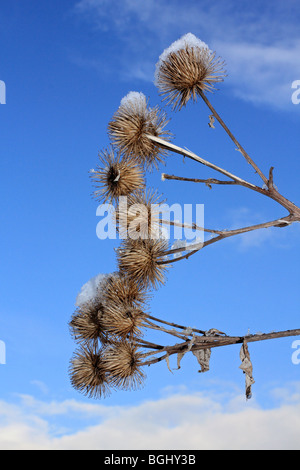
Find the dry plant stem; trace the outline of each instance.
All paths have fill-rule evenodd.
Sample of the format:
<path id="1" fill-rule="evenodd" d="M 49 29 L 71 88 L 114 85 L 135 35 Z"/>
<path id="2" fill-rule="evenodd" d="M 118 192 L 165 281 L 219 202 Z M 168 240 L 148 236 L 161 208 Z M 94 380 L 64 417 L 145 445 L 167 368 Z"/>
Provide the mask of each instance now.
<path id="1" fill-rule="evenodd" d="M 196 253 L 201 249 L 212 244 L 227 238 L 237 235 L 260 229 L 274 227 L 282 227 L 288 225 L 293 222 L 291 215 L 285 217 L 268 222 L 254 225 L 233 230 L 228 230 L 218 231 L 219 235 L 211 239 L 206 241 L 199 248 L 199 246 L 193 250 L 193 244 L 189 248 L 190 251 L 187 254 L 171 260 L 167 260 L 159 261 L 158 264 L 168 264 L 173 263 L 179 261 L 183 259 L 187 259 L 191 256 Z M 175 248 L 164 253 L 165 256 L 181 252 L 187 251 L 186 247 Z M 200 244 L 195 244 L 196 246 Z"/>
<path id="2" fill-rule="evenodd" d="M 155 321 L 177 328 L 185 330 L 189 329 L 194 332 L 201 334 L 205 334 L 206 332 L 203 330 L 192 328 L 181 325 L 163 320 L 160 319 L 150 315 L 148 315 L 148 318 L 154 321 Z"/>
<path id="3" fill-rule="evenodd" d="M 237 147 L 246 160 L 254 169 L 264 182 L 268 189 L 265 194 L 280 204 L 288 210 L 290 214 L 294 214 L 298 221 L 300 220 L 300 208 L 284 197 L 274 188 L 273 183 L 273 173 L 274 167 L 271 167 L 269 173 L 269 179 L 265 176 L 248 154 L 237 140 L 216 111 L 206 96 L 203 91 L 200 91 L 200 96 L 211 111 L 217 120 Z"/>
<path id="4" fill-rule="evenodd" d="M 155 142 L 164 148 L 165 148 L 179 154 L 192 159 L 212 169 L 221 173 L 235 181 L 239 184 L 248 187 L 252 189 L 258 188 L 254 184 L 250 183 L 222 168 L 200 157 L 194 153 L 188 150 L 184 149 L 162 139 L 149 134 L 145 135 L 151 140 Z"/>
<path id="5" fill-rule="evenodd" d="M 197 337 L 191 349 L 193 351 L 237 344 L 242 344 L 245 340 L 247 343 L 275 339 L 300 335 L 300 329 L 296 329 L 290 330 L 262 334 L 258 334 L 242 336 L 227 336 L 217 337 L 211 336 Z M 145 366 L 154 364 L 163 360 L 170 355 L 181 353 L 189 349 L 190 343 L 191 342 L 187 341 L 183 343 L 171 346 L 167 346 L 159 352 L 167 352 L 163 355 L 146 361 L 141 365 Z"/>
<path id="6" fill-rule="evenodd" d="M 149 342 L 143 339 L 139 338 L 136 342 L 136 344 L 144 348 L 156 349 L 160 350 L 164 349 L 164 346 Z M 157 351 L 154 351 L 150 354 L 154 354 L 158 352 Z M 148 354 L 147 352 L 146 354 Z"/>
<path id="7" fill-rule="evenodd" d="M 186 339 L 186 335 L 181 334 L 175 331 L 174 329 L 172 330 L 164 328 L 153 323 L 148 320 L 145 320 L 146 325 L 144 325 L 148 328 L 162 331 L 171 335 L 177 337 L 181 339 Z"/>
<path id="8" fill-rule="evenodd" d="M 213 184 L 226 185 L 238 185 L 239 183 L 235 181 L 230 181 L 218 180 L 213 178 L 203 179 L 192 178 L 182 177 L 173 175 L 169 175 L 164 173 L 163 174 L 164 179 L 169 180 L 174 180 L 190 182 L 199 183 L 203 183 L 209 186 Z"/>
<path id="9" fill-rule="evenodd" d="M 246 181 L 230 172 L 219 167 L 203 159 L 192 152 L 189 151 L 177 146 L 157 137 L 147 134 L 147 137 L 151 140 L 157 143 L 163 147 L 168 149 L 173 152 L 177 153 L 192 159 L 223 174 L 233 180 L 237 184 L 260 193 L 272 199 L 285 208 L 293 215 L 294 219 L 293 221 L 300 221 L 300 208 L 283 196 L 274 188 L 273 183 L 273 175 L 271 183 L 266 178 L 266 183 L 267 189 L 262 188 L 251 183 Z"/>
<path id="10" fill-rule="evenodd" d="M 231 139 L 235 144 L 246 160 L 254 169 L 261 178 L 266 185 L 268 185 L 268 180 L 266 177 L 251 158 L 241 145 L 237 140 L 216 111 L 202 90 L 199 93 L 201 97 L 212 113 L 213 115 L 221 125 Z"/>
<path id="11" fill-rule="evenodd" d="M 204 232 L 215 234 L 221 234 L 222 232 L 217 230 L 209 229 L 202 227 L 196 225 L 195 223 L 191 225 L 182 223 L 180 222 L 172 221 L 161 219 L 160 218 L 160 223 L 162 224 L 175 226 L 185 228 L 191 229 Z"/>

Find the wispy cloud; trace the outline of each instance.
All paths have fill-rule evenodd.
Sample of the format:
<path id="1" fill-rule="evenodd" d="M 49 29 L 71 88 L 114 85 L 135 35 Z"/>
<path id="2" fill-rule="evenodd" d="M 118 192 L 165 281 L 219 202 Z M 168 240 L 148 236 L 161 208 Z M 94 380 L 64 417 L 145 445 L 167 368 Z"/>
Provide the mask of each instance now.
<path id="1" fill-rule="evenodd" d="M 61 402 L 42 402 L 27 396 L 21 397 L 20 403 L 13 405 L 0 401 L 0 449 L 48 449 L 52 450 L 73 449 L 104 449 L 108 450 L 121 449 L 187 449 L 299 449 L 300 422 L 298 418 L 300 410 L 300 401 L 299 384 L 297 386 L 293 393 L 289 390 L 280 393 L 281 403 L 271 409 L 265 410 L 254 403 L 246 402 L 234 394 L 224 402 L 224 397 L 206 393 L 190 393 L 182 391 L 154 400 L 131 406 L 112 406 L 68 400 Z M 81 425 L 75 429 L 63 429 L 61 423 L 75 417 L 81 417 Z M 57 420 L 56 426 L 52 422 L 56 416 Z"/>
<path id="2" fill-rule="evenodd" d="M 299 5 L 292 0 L 279 1 L 271 8 L 256 1 L 242 8 L 236 8 L 236 2 L 210 1 L 205 0 L 200 3 L 192 0 L 183 3 L 176 0 L 172 2 L 151 0 L 141 2 L 134 0 L 116 0 L 112 2 L 105 0 L 80 0 L 75 7 L 76 13 L 92 22 L 101 32 L 117 38 L 120 48 L 118 58 L 121 69 L 120 79 L 138 79 L 152 81 L 155 64 L 161 52 L 173 41 L 183 34 L 191 32 L 205 41 L 225 59 L 228 65 L 228 78 L 225 84 L 238 98 L 283 109 L 295 109 L 291 104 L 291 85 L 293 81 L 300 78 L 300 36 L 296 18 L 300 11 Z"/>
<path id="3" fill-rule="evenodd" d="M 268 243 L 270 245 L 281 249 L 285 248 L 289 248 L 297 243 L 298 243 L 300 226 L 297 222 L 288 227 L 280 228 L 273 227 L 260 229 L 244 233 L 230 239 L 232 243 L 237 243 L 239 249 L 243 251 L 264 246 Z M 252 211 L 246 207 L 239 207 L 239 208 L 229 211 L 228 210 L 227 219 L 232 221 L 228 228 L 232 230 L 257 224 L 263 223 L 269 220 L 264 214 L 257 211 Z"/>
<path id="4" fill-rule="evenodd" d="M 269 105 L 274 108 L 292 108 L 291 97 L 292 93 L 291 86 L 296 77 L 300 77 L 300 37 L 290 46 L 286 44 L 270 45 L 265 45 L 257 43 L 241 43 L 237 42 L 233 43 L 216 43 L 216 48 L 227 60 L 229 75 L 229 84 L 235 95 L 245 100 L 251 101 L 257 104 L 264 103 Z"/>
<path id="5" fill-rule="evenodd" d="M 49 391 L 47 385 L 43 382 L 39 380 L 33 380 L 32 379 L 31 384 L 36 386 L 43 394 L 48 394 Z"/>

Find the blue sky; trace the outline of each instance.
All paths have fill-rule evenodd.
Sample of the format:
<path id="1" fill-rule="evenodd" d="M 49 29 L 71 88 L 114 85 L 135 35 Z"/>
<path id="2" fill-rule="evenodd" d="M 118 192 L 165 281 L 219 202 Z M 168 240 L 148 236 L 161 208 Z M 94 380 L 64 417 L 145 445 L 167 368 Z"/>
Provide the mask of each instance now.
<path id="1" fill-rule="evenodd" d="M 300 144 L 299 121 L 300 106 L 291 103 L 292 82 L 300 79 L 300 7 L 297 1 L 180 1 L 88 0 L 44 2 L 13 0 L 0 5 L 0 79 L 6 83 L 6 105 L 0 105 L 1 252 L 0 340 L 6 344 L 6 365 L 0 365 L 0 448 L 77 448 L 81 446 L 97 448 L 143 447 L 154 448 L 229 448 L 234 441 L 238 447 L 299 447 L 300 367 L 292 363 L 292 338 L 249 345 L 256 380 L 252 401 L 244 403 L 244 377 L 239 369 L 239 346 L 213 350 L 210 373 L 198 375 L 195 357 L 182 359 L 182 369 L 171 374 L 164 362 L 148 369 L 145 387 L 137 392 L 116 392 L 104 401 L 91 401 L 71 389 L 67 369 L 75 345 L 69 336 L 68 325 L 77 293 L 85 282 L 98 273 L 113 272 L 116 267 L 114 248 L 118 242 L 96 238 L 97 216 L 88 171 L 96 165 L 98 151 L 108 146 L 107 125 L 123 97 L 130 91 L 142 91 L 153 105 L 163 105 L 153 82 L 155 65 L 161 52 L 184 33 L 193 32 L 226 60 L 228 77 L 211 99 L 216 108 L 247 151 L 265 173 L 274 165 L 275 183 L 284 196 L 299 204 L 300 194 L 298 181 Z M 175 264 L 169 272 L 167 284 L 156 292 L 151 303 L 151 313 L 156 316 L 203 329 L 217 328 L 234 335 L 299 327 L 299 224 L 287 228 L 258 232 L 222 242 L 207 248 L 188 260 Z M 263 222 L 287 214 L 278 205 L 243 188 L 215 187 L 211 190 L 191 184 L 160 180 L 160 172 L 200 178 L 217 176 L 211 170 L 172 154 L 160 169 L 147 176 L 147 183 L 164 194 L 169 202 L 205 204 L 205 225 L 210 228 L 229 228 Z M 256 184 L 261 183 L 221 129 L 212 130 L 207 126 L 209 111 L 199 101 L 176 113 L 164 108 L 171 120 L 169 128 L 175 135 L 174 142 Z M 250 425 L 243 442 L 240 431 L 246 418 Z M 125 440 L 122 431 L 129 419 L 131 423 Z M 191 422 L 195 433 L 189 433 Z"/>

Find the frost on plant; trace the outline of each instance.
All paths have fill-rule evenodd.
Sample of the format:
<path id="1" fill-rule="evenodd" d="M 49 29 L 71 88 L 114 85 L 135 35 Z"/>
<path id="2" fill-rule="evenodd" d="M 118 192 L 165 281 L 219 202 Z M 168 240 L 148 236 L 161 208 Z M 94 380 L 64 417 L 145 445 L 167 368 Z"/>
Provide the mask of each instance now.
<path id="1" fill-rule="evenodd" d="M 92 278 L 83 285 L 81 289 L 76 298 L 76 306 L 80 307 L 81 306 L 92 301 L 96 298 L 101 296 L 106 283 L 107 283 L 108 279 L 112 279 L 117 274 L 102 274 L 100 273 Z"/>
<path id="2" fill-rule="evenodd" d="M 156 66 L 155 77 L 155 83 L 164 98 L 168 104 L 172 104 L 173 109 L 180 109 L 187 104 L 190 99 L 196 100 L 203 92 L 214 91 L 217 83 L 223 81 L 225 75 L 224 62 L 213 53 L 206 44 L 189 32 L 188 34 L 176 41 L 162 53 Z"/>
<path id="3" fill-rule="evenodd" d="M 191 33 L 187 33 L 179 39 L 173 42 L 169 47 L 165 49 L 159 57 L 159 60 L 156 65 L 155 74 L 155 78 L 154 82 L 156 86 L 159 86 L 159 72 L 164 63 L 170 60 L 171 54 L 177 54 L 180 50 L 189 49 L 208 50 L 206 51 L 211 52 L 207 44 L 201 40 Z"/>
<path id="4" fill-rule="evenodd" d="M 134 108 L 137 114 L 144 115 L 150 112 L 150 110 L 147 110 L 147 100 L 145 95 L 141 92 L 131 91 L 125 96 L 121 99 L 120 106 L 122 108 L 127 108 L 130 113 L 133 108 Z"/>

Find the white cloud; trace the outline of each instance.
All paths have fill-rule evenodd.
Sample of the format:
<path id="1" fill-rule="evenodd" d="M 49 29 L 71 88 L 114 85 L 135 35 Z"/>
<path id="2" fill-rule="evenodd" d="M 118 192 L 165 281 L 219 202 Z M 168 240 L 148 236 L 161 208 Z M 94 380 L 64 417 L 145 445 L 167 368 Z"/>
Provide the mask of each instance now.
<path id="1" fill-rule="evenodd" d="M 47 385 L 43 382 L 39 380 L 33 380 L 32 379 L 31 384 L 36 386 L 43 394 L 47 394 L 49 391 Z"/>
<path id="2" fill-rule="evenodd" d="M 255 248 L 262 246 L 266 246 L 266 243 L 274 247 L 282 249 L 285 248 L 290 248 L 298 243 L 300 226 L 297 222 L 288 226 L 281 228 L 272 227 L 259 229 L 234 236 L 227 240 L 237 244 L 238 248 L 242 251 Z M 230 230 L 233 230 L 267 222 L 271 218 L 258 211 L 252 211 L 247 207 L 240 207 L 227 212 L 227 220 L 231 221 L 226 228 Z"/>
<path id="3" fill-rule="evenodd" d="M 288 0 L 285 2 L 279 1 L 269 9 L 266 4 L 263 9 L 249 3 L 246 8 L 238 9 L 235 2 L 212 1 L 204 0 L 200 4 L 191 0 L 183 3 L 175 0 L 173 2 L 149 0 L 142 2 L 134 0 L 118 0 L 111 2 L 104 0 L 80 0 L 76 5 L 77 13 L 90 16 L 101 30 L 118 37 L 121 49 L 118 60 L 123 78 L 130 80 L 137 79 L 153 81 L 154 68 L 159 55 L 172 42 L 185 33 L 191 32 L 206 42 L 222 56 L 228 65 L 228 77 L 225 83 L 238 98 L 258 104 L 266 104 L 274 108 L 295 110 L 295 106 L 291 106 L 292 82 L 300 78 L 300 37 L 297 23 L 295 19 L 299 6 L 294 2 Z M 137 36 L 142 39 L 137 41 Z M 148 65 L 153 61 L 153 66 Z M 116 8 L 119 14 L 115 14 Z"/>
<path id="4" fill-rule="evenodd" d="M 137 450 L 142 449 L 160 450 L 165 449 L 198 449 L 299 449 L 300 422 L 299 418 L 300 406 L 299 383 L 298 392 L 282 391 L 276 394 L 282 398 L 282 403 L 272 409 L 264 410 L 253 402 L 246 402 L 239 397 L 233 396 L 225 404 L 224 397 L 203 393 L 190 393 L 182 391 L 159 399 L 129 406 L 112 406 L 68 400 L 61 402 L 40 402 L 31 397 L 23 397 L 19 404 L 11 405 L 5 402 L 0 402 L 0 449 L 48 449 L 52 450 L 73 449 Z M 84 417 L 89 424 L 83 425 L 75 431 L 61 431 L 61 425 L 53 425 L 53 417 L 59 417 L 61 422 L 72 417 Z"/>
<path id="5" fill-rule="evenodd" d="M 216 49 L 226 58 L 229 74 L 228 83 L 236 95 L 243 99 L 251 101 L 258 104 L 265 103 L 275 108 L 286 108 L 291 107 L 292 84 L 296 77 L 300 77 L 300 40 L 296 40 L 290 47 L 286 44 L 268 46 L 257 43 L 241 43 L 237 42 L 233 43 L 216 43 Z"/>

